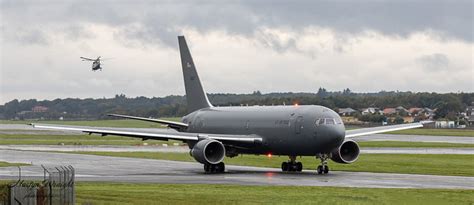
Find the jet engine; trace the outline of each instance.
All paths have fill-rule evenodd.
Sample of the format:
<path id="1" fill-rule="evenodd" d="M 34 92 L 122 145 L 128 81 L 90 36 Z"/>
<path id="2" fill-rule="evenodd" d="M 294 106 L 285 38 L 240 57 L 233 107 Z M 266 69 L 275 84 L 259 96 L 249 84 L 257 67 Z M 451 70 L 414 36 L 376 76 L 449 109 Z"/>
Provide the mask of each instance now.
<path id="1" fill-rule="evenodd" d="M 193 156 L 195 160 L 203 164 L 217 164 L 223 161 L 223 160 L 225 156 L 225 149 L 224 145 L 220 142 L 216 140 L 210 139 L 206 139 L 200 141 L 195 144 L 191 151 L 191 155 Z"/>
<path id="2" fill-rule="evenodd" d="M 339 147 L 335 149 L 331 152 L 331 159 L 336 162 L 339 163 L 343 163 L 347 164 L 355 162 L 358 158 L 360 151 L 358 144 L 354 141 L 350 140 L 345 140 Z"/>

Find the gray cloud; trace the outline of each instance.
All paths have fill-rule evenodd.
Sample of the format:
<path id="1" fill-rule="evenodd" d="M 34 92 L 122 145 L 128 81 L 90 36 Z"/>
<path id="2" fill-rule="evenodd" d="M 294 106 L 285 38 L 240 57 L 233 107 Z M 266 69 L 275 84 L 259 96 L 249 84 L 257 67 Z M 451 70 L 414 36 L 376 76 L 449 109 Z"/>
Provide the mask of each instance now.
<path id="1" fill-rule="evenodd" d="M 437 71 L 444 70 L 448 69 L 449 65 L 449 61 L 448 57 L 444 54 L 440 53 L 434 53 L 436 54 L 429 55 L 425 55 L 418 58 L 415 60 L 427 71 Z"/>
<path id="2" fill-rule="evenodd" d="M 468 0 L 451 1 L 427 0 L 413 1 L 409 0 L 395 1 L 377 1 L 373 0 L 363 1 L 269 1 L 234 1 L 230 2 L 212 1 L 181 1 L 177 3 L 170 1 L 62 1 L 55 0 L 37 1 L 1 0 L 2 15 L 9 27 L 39 25 L 46 27 L 51 24 L 98 23 L 122 28 L 121 34 L 127 39 L 133 39 L 147 44 L 152 43 L 164 44 L 175 48 L 175 36 L 180 33 L 183 27 L 190 27 L 204 33 L 216 30 L 223 30 L 232 35 L 254 36 L 259 27 L 286 27 L 297 31 L 310 26 L 316 26 L 333 29 L 338 32 L 352 34 L 372 30 L 388 35 L 405 37 L 415 32 L 425 31 L 438 33 L 442 38 L 453 38 L 473 42 L 473 2 Z M 272 47 L 279 50 L 293 47 L 290 45 L 280 45 L 272 43 Z M 69 33 L 74 32 L 77 27 L 63 29 Z"/>
<path id="3" fill-rule="evenodd" d="M 183 94 L 176 35 L 186 34 L 200 73 L 208 92 L 250 92 L 258 89 L 263 92 L 282 91 L 314 91 L 321 86 L 333 90 L 341 90 L 348 87 L 356 91 L 401 90 L 449 92 L 460 90 L 472 92 L 473 1 L 419 1 L 409 0 L 393 1 L 377 0 L 355 1 L 342 0 L 332 1 L 211 1 L 183 1 L 113 0 L 91 1 L 55 0 L 0 0 L 0 48 L 1 53 L 0 72 L 0 103 L 16 98 L 94 97 L 113 96 L 117 94 L 157 96 L 172 94 Z M 104 72 L 90 72 L 90 62 L 82 62 L 77 58 L 83 55 L 112 57 L 116 60 L 106 62 Z"/>

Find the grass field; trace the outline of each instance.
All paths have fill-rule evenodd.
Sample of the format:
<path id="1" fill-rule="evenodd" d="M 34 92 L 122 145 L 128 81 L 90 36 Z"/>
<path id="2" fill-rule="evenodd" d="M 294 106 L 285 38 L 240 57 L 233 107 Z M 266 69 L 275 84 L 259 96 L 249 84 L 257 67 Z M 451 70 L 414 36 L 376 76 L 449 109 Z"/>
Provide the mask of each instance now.
<path id="1" fill-rule="evenodd" d="M 414 142 L 392 141 L 365 141 L 363 142 L 358 142 L 358 144 L 362 147 L 402 147 L 423 148 L 474 148 L 474 144 L 470 144 L 450 143 L 426 142 Z"/>
<path id="2" fill-rule="evenodd" d="M 0 120 L 0 124 L 27 124 L 31 123 L 46 124 L 59 124 L 66 125 L 85 126 L 108 127 L 120 127 L 143 128 L 163 128 L 162 124 L 155 123 L 136 120 L 122 119 L 116 120 L 101 120 L 79 121 L 66 121 L 68 120 L 62 121 L 34 121 L 28 120 L 22 121 Z M 159 118 L 162 119 L 174 121 L 179 121 L 182 119 L 179 117 L 175 117 L 171 118 Z"/>
<path id="3" fill-rule="evenodd" d="M 182 144 L 182 142 L 173 140 L 167 141 L 151 140 L 143 141 L 140 139 L 127 137 L 109 136 L 103 137 L 96 135 L 43 135 L 31 134 L 33 135 L 25 134 L 0 134 L 0 145 L 57 145 L 61 144 L 68 145 L 143 145 L 144 142 L 150 145 L 172 144 L 177 143 Z M 360 147 L 411 147 L 454 148 L 474 148 L 474 144 L 441 143 L 410 142 L 382 141 L 374 141 L 370 142 L 359 142 Z"/>
<path id="4" fill-rule="evenodd" d="M 331 187 L 289 186 L 254 186 L 232 185 L 190 184 L 163 184 L 141 183 L 115 183 L 93 182 L 76 182 L 75 188 L 76 192 L 76 204 L 140 204 L 378 204 L 456 204 L 474 204 L 474 190 L 425 189 L 398 189 Z M 2 180 L 0 183 L 0 188 L 13 181 L 8 181 Z M 6 191 L 6 189 L 0 189 L 0 191 Z"/>
<path id="5" fill-rule="evenodd" d="M 143 143 L 147 143 L 149 145 L 153 145 L 172 144 L 177 143 L 182 144 L 182 142 L 173 140 L 167 141 L 151 140 L 143 141 L 137 138 L 110 136 L 102 137 L 98 135 L 36 135 L 14 134 L 10 134 L 6 135 L 0 135 L 0 145 L 57 145 L 61 144 L 68 145 L 143 145 Z"/>
<path id="6" fill-rule="evenodd" d="M 27 166 L 30 164 L 18 163 L 10 163 L 2 161 L 0 161 L 0 167 L 4 167 L 15 166 Z"/>
<path id="7" fill-rule="evenodd" d="M 330 170 L 341 171 L 374 172 L 385 173 L 396 173 L 419 174 L 440 175 L 463 176 L 474 176 L 474 155 L 433 155 L 425 154 L 421 155 L 411 154 L 362 154 L 356 162 L 352 164 L 340 164 L 329 161 Z M 194 162 L 195 160 L 187 153 L 160 153 L 138 152 L 74 152 L 81 154 L 89 154 L 107 156 L 128 157 L 182 161 L 187 161 Z M 279 168 L 282 162 L 287 160 L 287 156 L 274 156 L 270 158 L 264 156 L 243 155 L 233 158 L 225 158 L 225 164 L 264 167 L 270 167 Z M 303 163 L 305 169 L 315 169 L 319 162 L 313 157 L 304 157 L 296 159 Z"/>
<path id="8" fill-rule="evenodd" d="M 387 134 L 396 134 L 417 135 L 422 135 L 441 136 L 457 136 L 470 137 L 474 137 L 474 130 L 464 129 L 434 129 L 420 128 L 416 128 L 418 129 L 413 129 L 390 132 L 386 133 Z"/>
<path id="9" fill-rule="evenodd" d="M 388 189 L 366 188 L 326 187 L 284 186 L 253 186 L 231 185 L 215 185 L 197 184 L 193 185 L 181 184 L 133 184 L 111 183 L 91 183 L 79 182 L 76 186 L 76 199 L 78 204 L 470 204 L 474 203 L 474 190 L 468 190 L 416 189 Z"/>

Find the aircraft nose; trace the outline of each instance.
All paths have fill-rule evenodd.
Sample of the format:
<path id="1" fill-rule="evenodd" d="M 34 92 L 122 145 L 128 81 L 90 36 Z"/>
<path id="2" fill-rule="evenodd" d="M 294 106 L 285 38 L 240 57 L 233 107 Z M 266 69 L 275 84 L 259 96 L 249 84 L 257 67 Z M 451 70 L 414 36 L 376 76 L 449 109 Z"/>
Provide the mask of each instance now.
<path id="1" fill-rule="evenodd" d="M 329 133 L 331 137 L 331 144 L 335 145 L 333 146 L 338 146 L 342 144 L 342 143 L 345 139 L 345 131 L 344 127 L 336 126 L 338 127 L 333 127 L 333 129 L 331 129 Z"/>

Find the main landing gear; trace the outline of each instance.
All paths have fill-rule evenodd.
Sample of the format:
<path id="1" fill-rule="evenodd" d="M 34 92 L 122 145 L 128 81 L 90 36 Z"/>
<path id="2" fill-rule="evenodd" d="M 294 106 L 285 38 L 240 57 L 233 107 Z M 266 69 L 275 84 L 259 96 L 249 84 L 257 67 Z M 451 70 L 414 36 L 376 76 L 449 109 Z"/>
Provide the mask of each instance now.
<path id="1" fill-rule="evenodd" d="M 223 173 L 225 170 L 225 164 L 222 162 L 221 162 L 217 164 L 207 164 L 209 163 L 204 164 L 204 169 L 205 173 Z"/>
<path id="2" fill-rule="evenodd" d="M 318 166 L 317 169 L 316 168 L 318 174 L 327 174 L 329 172 L 329 168 L 327 164 L 328 159 L 330 158 L 329 154 L 319 154 L 315 157 L 318 158 L 321 160 L 321 165 Z"/>
<path id="3" fill-rule="evenodd" d="M 283 162 L 281 166 L 282 170 L 282 171 L 293 172 L 301 172 L 303 168 L 303 166 L 301 162 L 296 162 L 296 156 L 289 156 L 289 161 L 287 162 Z"/>

